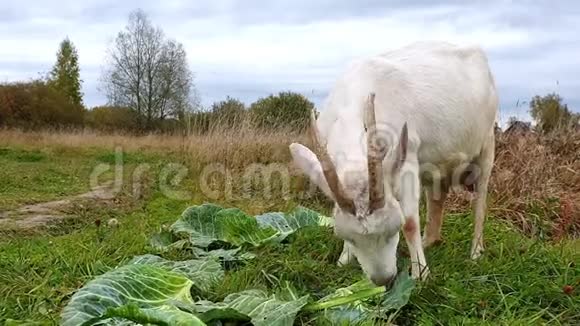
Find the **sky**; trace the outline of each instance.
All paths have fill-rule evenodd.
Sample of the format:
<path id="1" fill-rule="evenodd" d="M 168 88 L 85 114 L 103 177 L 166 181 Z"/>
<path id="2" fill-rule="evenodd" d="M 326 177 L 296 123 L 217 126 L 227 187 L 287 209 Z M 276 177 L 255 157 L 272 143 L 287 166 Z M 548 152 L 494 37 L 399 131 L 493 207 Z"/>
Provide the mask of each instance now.
<path id="1" fill-rule="evenodd" d="M 99 79 L 104 66 L 107 51 L 118 32 L 124 29 L 130 12 L 138 8 L 143 9 L 155 25 L 161 27 L 166 36 L 184 44 L 202 106 L 206 106 L 230 96 L 249 104 L 259 98 L 281 91 L 294 91 L 303 94 L 319 107 L 336 79 L 351 60 L 422 40 L 439 40 L 457 43 L 479 44 L 487 53 L 499 92 L 502 125 L 510 115 L 528 121 L 528 102 L 532 96 L 558 92 L 573 111 L 580 112 L 580 68 L 580 2 L 572 0 L 550 1 L 490 1 L 366 0 L 299 0 L 287 1 L 227 0 L 197 1 L 175 0 L 158 1 L 144 0 L 83 0 L 21 0 L 0 2 L 0 82 L 32 79 L 50 70 L 55 60 L 59 42 L 67 36 L 78 49 L 85 104 L 90 107 L 106 103 L 106 95 L 99 90 Z"/>

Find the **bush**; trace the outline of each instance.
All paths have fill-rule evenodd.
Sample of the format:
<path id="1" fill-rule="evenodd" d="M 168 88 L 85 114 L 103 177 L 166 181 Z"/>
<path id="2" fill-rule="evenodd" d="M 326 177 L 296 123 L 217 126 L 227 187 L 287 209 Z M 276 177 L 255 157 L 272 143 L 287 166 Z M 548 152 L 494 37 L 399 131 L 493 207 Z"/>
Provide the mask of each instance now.
<path id="1" fill-rule="evenodd" d="M 120 130 L 131 131 L 138 129 L 138 116 L 134 111 L 127 107 L 107 106 L 99 106 L 88 110 L 86 114 L 85 125 L 91 128 L 98 130 L 111 132 Z"/>
<path id="2" fill-rule="evenodd" d="M 9 83 L 0 85 L 0 126 L 21 128 L 26 129 L 37 129 L 49 127 L 58 128 L 82 125 L 85 111 L 81 106 L 71 103 L 66 96 L 59 92 L 44 81 L 40 80 L 36 80 L 31 82 L 21 82 Z"/>
<path id="3" fill-rule="evenodd" d="M 291 130 L 301 132 L 306 130 L 309 125 L 310 114 L 314 107 L 313 103 L 300 94 L 289 92 L 280 92 L 277 96 L 271 95 L 266 98 L 261 98 L 250 106 L 250 111 L 254 125 L 259 128 L 287 128 Z"/>
<path id="4" fill-rule="evenodd" d="M 551 132 L 557 130 L 562 130 L 569 129 L 572 127 L 576 127 L 580 119 L 580 115 L 571 112 L 566 104 L 562 103 L 562 99 L 559 95 L 552 93 L 545 96 L 535 96 L 530 103 L 530 114 L 536 121 L 539 130 L 545 133 Z"/>
<path id="5" fill-rule="evenodd" d="M 240 101 L 236 99 L 232 98 L 228 96 L 225 101 L 216 102 L 212 105 L 211 114 L 211 122 L 214 126 L 218 126 L 226 128 L 230 128 L 241 125 L 246 117 L 246 109 L 244 104 Z"/>

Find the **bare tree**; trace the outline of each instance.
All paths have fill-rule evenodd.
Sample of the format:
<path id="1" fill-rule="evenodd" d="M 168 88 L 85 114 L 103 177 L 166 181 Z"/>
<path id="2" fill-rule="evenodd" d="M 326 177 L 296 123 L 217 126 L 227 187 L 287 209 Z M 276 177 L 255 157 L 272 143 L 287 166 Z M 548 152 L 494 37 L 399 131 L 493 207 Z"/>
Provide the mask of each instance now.
<path id="1" fill-rule="evenodd" d="M 162 64 L 159 71 L 159 79 L 158 102 L 154 103 L 155 107 L 158 108 L 159 118 L 163 119 L 168 116 L 182 118 L 185 112 L 198 105 L 197 96 L 192 84 L 193 76 L 188 67 L 186 59 L 186 53 L 182 45 L 173 40 L 169 40 L 164 46 L 162 58 Z"/>
<path id="2" fill-rule="evenodd" d="M 128 23 L 124 31 L 119 32 L 112 47 L 108 50 L 108 61 L 102 77 L 102 85 L 111 105 L 128 107 L 135 111 L 140 120 L 139 124 L 144 128 L 151 128 L 155 121 L 163 120 L 169 118 L 181 118 L 184 112 L 192 108 L 197 102 L 193 81 L 193 74 L 188 67 L 185 50 L 181 44 L 173 40 L 166 40 L 163 31 L 158 27 L 154 27 L 145 13 L 141 10 L 136 10 L 130 14 Z"/>

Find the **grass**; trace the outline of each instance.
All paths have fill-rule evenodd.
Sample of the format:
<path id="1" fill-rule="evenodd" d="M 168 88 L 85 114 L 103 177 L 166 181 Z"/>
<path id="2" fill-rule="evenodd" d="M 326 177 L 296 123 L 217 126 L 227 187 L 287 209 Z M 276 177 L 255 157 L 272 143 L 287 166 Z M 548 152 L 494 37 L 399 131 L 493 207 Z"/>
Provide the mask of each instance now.
<path id="1" fill-rule="evenodd" d="M 77 155 L 70 152 L 58 152 L 47 150 L 35 150 L 29 151 L 15 147 L 0 147 L 0 181 L 0 210 L 14 208 L 20 205 L 52 200 L 64 196 L 89 191 L 88 178 L 92 161 L 89 155 Z"/>
<path id="2" fill-rule="evenodd" d="M 275 210 L 287 210 L 298 204 L 330 214 L 328 203 L 316 195 L 302 200 L 299 196 L 264 198 L 257 191 L 260 183 L 244 189 L 234 187 L 234 193 L 240 194 L 249 189 L 251 196 L 217 197 L 211 198 L 199 188 L 200 162 L 214 160 L 216 153 L 209 153 L 208 148 L 219 143 L 219 139 L 207 140 L 206 145 L 197 145 L 197 160 L 190 156 L 190 151 L 159 147 L 147 149 L 132 147 L 123 155 L 128 167 L 124 171 L 126 180 L 130 180 L 135 168 L 142 164 L 149 164 L 151 169 L 145 181 L 147 190 L 139 197 L 131 197 L 132 185 L 129 181 L 121 196 L 114 202 L 104 205 L 89 202 L 84 208 L 69 213 L 76 216 L 55 228 L 32 235 L 15 232 L 0 234 L 0 319 L 41 320 L 47 324 L 58 324 L 58 314 L 72 293 L 89 280 L 140 254 L 151 252 L 147 245 L 148 238 L 162 226 L 172 223 L 187 206 L 208 201 L 239 208 L 252 214 Z M 426 251 L 432 274 L 427 283 L 421 283 L 412 295 L 410 304 L 397 313 L 396 324 L 401 325 L 572 325 L 580 323 L 580 299 L 578 295 L 580 278 L 580 242 L 565 238 L 558 242 L 528 236 L 498 214 L 497 209 L 488 219 L 485 229 L 486 254 L 476 263 L 468 259 L 472 232 L 472 218 L 463 213 L 449 214 L 443 226 L 444 243 Z M 336 262 L 341 250 L 341 242 L 328 231 L 315 228 L 306 228 L 291 236 L 290 244 L 269 245 L 255 250 L 258 258 L 244 265 L 230 266 L 223 284 L 213 289 L 211 300 L 221 300 L 229 293 L 249 288 L 273 289 L 281 282 L 289 281 L 301 292 L 319 298 L 362 277 L 362 273 L 357 265 L 338 268 Z M 57 144 L 33 143 L 2 144 L 0 150 L 2 189 L 0 196 L 0 210 L 13 208 L 26 203 L 55 199 L 88 190 L 87 178 L 94 167 L 101 163 L 115 163 L 114 142 L 97 143 L 94 139 L 89 148 L 63 142 Z M 159 176 L 168 162 L 181 162 L 190 168 L 177 190 L 188 190 L 191 195 L 187 199 L 169 198 L 161 186 Z M 281 162 L 286 158 L 279 148 L 288 140 L 279 139 L 245 146 L 246 152 L 266 154 L 265 162 Z M 244 166 L 251 158 L 242 157 L 243 149 L 235 149 L 239 157 L 225 163 L 235 168 Z M 301 180 L 294 178 L 291 187 L 293 194 L 303 185 Z M 119 219 L 119 227 L 108 227 L 105 222 L 109 218 Z M 306 315 L 301 317 L 299 324 L 317 324 Z M 570 295 L 563 292 L 565 284 L 576 288 Z M 167 253 L 172 258 L 187 258 L 181 253 Z M 234 172 L 232 176 L 234 185 L 238 183 L 240 175 Z M 234 151 L 231 147 L 219 148 L 214 152 Z M 95 225 L 96 220 L 104 221 L 99 228 Z M 401 240 L 402 253 L 406 244 Z M 399 264 L 404 265 L 406 258 L 402 258 Z"/>
<path id="3" fill-rule="evenodd" d="M 431 265 L 432 279 L 420 287 L 412 296 L 411 303 L 400 312 L 397 321 L 400 325 L 447 325 L 451 324 L 528 325 L 535 324 L 572 325 L 580 319 L 580 301 L 577 294 L 570 296 L 562 291 L 564 285 L 575 284 L 580 276 L 580 269 L 571 263 L 578 261 L 577 250 L 571 242 L 553 246 L 527 239 L 500 222 L 492 220 L 486 229 L 488 252 L 478 263 L 470 261 L 468 255 L 471 232 L 470 217 L 457 215 L 448 217 L 444 227 L 445 243 L 428 251 L 427 256 Z M 140 210 L 121 216 L 119 228 L 106 229 L 100 237 L 96 225 L 88 224 L 64 235 L 45 235 L 32 238 L 11 238 L 0 243 L 0 318 L 31 319 L 58 323 L 58 313 L 73 291 L 94 277 L 137 255 L 147 252 L 147 239 L 161 224 L 173 222 L 187 203 L 178 203 L 161 197 L 153 199 Z M 302 292 L 321 297 L 342 286 L 349 285 L 362 276 L 357 265 L 339 269 L 335 264 L 341 249 L 340 243 L 331 233 L 314 228 L 303 230 L 292 236 L 291 245 L 270 245 L 256 251 L 258 258 L 248 264 L 229 271 L 223 284 L 214 289 L 212 300 L 222 300 L 227 294 L 249 288 L 274 289 L 282 281 L 289 281 Z"/>
<path id="4" fill-rule="evenodd" d="M 20 146 L 12 146 L 10 147 L 0 147 L 0 186 L 0 211 L 11 209 L 24 205 L 54 200 L 69 196 L 86 192 L 90 190 L 90 175 L 99 164 L 109 164 L 113 169 L 116 155 L 114 151 L 97 148 L 84 149 L 61 147 L 45 147 L 30 149 Z M 159 162 L 163 157 L 155 152 L 144 154 L 135 152 L 123 153 L 124 169 L 131 170 L 141 163 L 148 162 Z M 104 173 L 98 181 L 102 182 L 113 177 L 112 173 Z"/>

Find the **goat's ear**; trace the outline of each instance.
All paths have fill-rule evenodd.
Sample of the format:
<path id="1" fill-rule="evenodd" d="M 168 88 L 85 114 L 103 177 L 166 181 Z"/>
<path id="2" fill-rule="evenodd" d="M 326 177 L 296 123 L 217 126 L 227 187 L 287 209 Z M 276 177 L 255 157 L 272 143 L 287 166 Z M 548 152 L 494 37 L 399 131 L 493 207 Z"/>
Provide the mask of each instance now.
<path id="1" fill-rule="evenodd" d="M 300 169 L 309 179 L 323 191 L 323 193 L 331 199 L 334 199 L 333 195 L 329 187 L 323 172 L 321 163 L 312 151 L 303 145 L 296 143 L 292 143 L 289 147 L 293 160 L 294 165 Z"/>
<path id="2" fill-rule="evenodd" d="M 402 167 L 405 162 L 407 156 L 408 140 L 408 132 L 407 123 L 405 123 L 402 128 L 401 134 L 400 135 L 398 144 L 395 150 L 396 151 L 395 156 L 395 160 L 393 168 L 393 174 L 398 174 Z"/>

